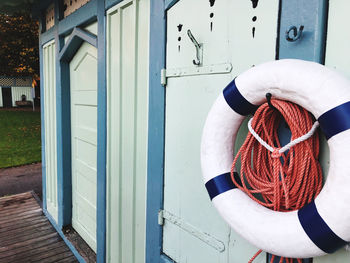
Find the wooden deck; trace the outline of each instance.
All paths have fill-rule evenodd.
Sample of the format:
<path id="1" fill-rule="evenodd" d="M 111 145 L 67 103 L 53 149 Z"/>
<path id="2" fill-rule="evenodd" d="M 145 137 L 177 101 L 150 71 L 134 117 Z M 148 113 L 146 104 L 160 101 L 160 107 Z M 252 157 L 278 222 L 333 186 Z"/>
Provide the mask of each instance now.
<path id="1" fill-rule="evenodd" d="M 7 263 L 14 262 L 18 263 L 25 262 L 38 262 L 42 263 L 59 262 L 78 262 L 72 253 L 50 223 L 43 213 L 41 208 L 31 192 L 0 198 L 0 263 Z"/>

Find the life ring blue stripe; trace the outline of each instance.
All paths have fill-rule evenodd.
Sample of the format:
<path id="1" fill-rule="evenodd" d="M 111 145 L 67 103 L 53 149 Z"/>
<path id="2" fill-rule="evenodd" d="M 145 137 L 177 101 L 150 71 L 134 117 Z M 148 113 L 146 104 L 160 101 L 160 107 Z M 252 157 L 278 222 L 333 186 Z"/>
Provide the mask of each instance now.
<path id="1" fill-rule="evenodd" d="M 315 203 L 313 201 L 298 211 L 298 217 L 301 224 L 304 230 L 308 236 L 316 246 L 326 253 L 333 253 L 338 249 L 346 245 L 348 243 L 342 239 L 335 234 L 326 223 L 319 214 L 316 207 Z"/>
<path id="2" fill-rule="evenodd" d="M 219 195 L 229 190 L 237 188 L 233 182 L 232 181 L 230 172 L 227 173 L 223 174 L 222 174 L 213 178 L 206 183 L 205 185 L 211 200 L 218 195 Z"/>
<path id="3" fill-rule="evenodd" d="M 346 102 L 346 103 L 340 105 L 326 112 L 320 116 L 318 120 L 320 124 L 320 126 L 328 141 L 328 139 L 329 139 L 333 136 L 346 130 L 350 129 L 350 102 Z"/>
<path id="4" fill-rule="evenodd" d="M 227 103 L 231 108 L 233 110 L 237 113 L 244 116 L 253 113 L 257 110 L 258 106 L 252 104 L 244 98 L 237 88 L 236 84 L 235 83 L 235 79 L 229 83 L 223 91 L 223 94 L 225 99 Z"/>

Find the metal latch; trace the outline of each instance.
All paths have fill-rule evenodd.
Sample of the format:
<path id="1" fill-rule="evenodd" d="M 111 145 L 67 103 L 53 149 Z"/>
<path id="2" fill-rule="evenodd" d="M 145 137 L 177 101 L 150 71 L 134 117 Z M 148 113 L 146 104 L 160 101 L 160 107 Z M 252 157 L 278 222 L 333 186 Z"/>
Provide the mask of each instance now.
<path id="1" fill-rule="evenodd" d="M 162 69 L 160 73 L 161 79 L 161 85 L 165 86 L 166 84 L 167 86 L 167 78 L 175 77 L 192 76 L 200 75 L 217 74 L 223 74 L 230 73 L 232 70 L 232 64 L 230 63 L 225 63 L 221 64 L 216 64 L 199 67 L 194 67 L 178 68 Z"/>
<path id="2" fill-rule="evenodd" d="M 166 77 L 167 79 L 166 74 L 166 69 L 161 69 L 161 75 L 160 73 L 161 79 L 161 84 L 162 86 L 166 86 Z"/>

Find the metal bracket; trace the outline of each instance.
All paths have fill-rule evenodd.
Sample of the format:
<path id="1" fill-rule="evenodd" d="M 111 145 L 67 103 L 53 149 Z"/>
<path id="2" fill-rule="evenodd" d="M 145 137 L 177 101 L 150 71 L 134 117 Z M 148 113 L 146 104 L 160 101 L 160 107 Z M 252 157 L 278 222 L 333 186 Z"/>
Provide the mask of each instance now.
<path id="1" fill-rule="evenodd" d="M 166 78 L 166 69 L 162 69 L 161 72 L 160 77 L 161 75 L 161 84 L 162 86 L 166 86 L 167 83 Z"/>
<path id="2" fill-rule="evenodd" d="M 183 230 L 189 233 L 220 252 L 222 252 L 225 250 L 225 246 L 223 242 L 200 230 L 173 214 L 169 212 L 164 210 L 160 210 L 158 213 L 158 222 L 161 226 L 162 225 L 166 222 L 172 223 L 173 224 L 177 226 Z"/>
<path id="3" fill-rule="evenodd" d="M 189 30 L 188 28 L 187 33 L 190 39 L 194 45 L 196 50 L 196 59 L 193 60 L 193 64 L 197 66 L 198 66 L 202 65 L 203 61 L 203 45 L 198 43 L 194 36 L 193 35 L 190 29 Z"/>
<path id="4" fill-rule="evenodd" d="M 162 226 L 163 224 L 164 226 L 164 223 L 163 210 L 159 210 L 158 213 L 158 224 Z"/>
<path id="5" fill-rule="evenodd" d="M 179 68 L 166 69 L 165 74 L 166 78 L 175 77 L 191 76 L 200 75 L 217 74 L 221 74 L 230 73 L 232 70 L 232 64 L 230 63 L 224 63 L 222 64 L 218 64 L 199 67 L 195 67 Z"/>
<path id="6" fill-rule="evenodd" d="M 305 26 L 301 25 L 298 30 L 296 26 L 291 26 L 286 32 L 285 36 L 287 41 L 292 42 L 294 42 L 301 38 L 304 27 Z M 293 32 L 292 36 L 290 35 L 291 31 L 293 31 Z"/>

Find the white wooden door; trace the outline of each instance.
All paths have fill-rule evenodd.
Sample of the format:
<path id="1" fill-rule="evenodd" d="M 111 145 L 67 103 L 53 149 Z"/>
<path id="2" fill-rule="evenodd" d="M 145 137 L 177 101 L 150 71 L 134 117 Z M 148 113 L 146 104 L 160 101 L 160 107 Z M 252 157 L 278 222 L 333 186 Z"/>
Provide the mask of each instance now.
<path id="1" fill-rule="evenodd" d="M 236 234 L 221 218 L 211 203 L 205 188 L 201 173 L 200 160 L 200 144 L 203 126 L 209 109 L 219 94 L 234 77 L 256 64 L 275 59 L 278 12 L 278 1 L 261 1 L 255 6 L 252 1 L 242 0 L 233 1 L 229 0 L 212 1 L 204 0 L 180 0 L 167 13 L 167 44 L 166 73 L 167 77 L 166 94 L 165 162 L 163 228 L 163 252 L 176 262 L 192 263 L 247 262 L 253 255 L 258 250 Z M 195 46 L 188 36 L 188 29 L 202 47 L 201 65 L 197 66 L 193 64 L 196 54 Z M 266 254 L 262 253 L 254 262 L 261 263 L 266 261 Z M 246 136 L 243 131 L 240 137 Z"/>
<path id="2" fill-rule="evenodd" d="M 53 41 L 48 43 L 43 47 L 44 73 L 43 83 L 44 87 L 43 97 L 44 97 L 44 113 L 45 147 L 45 160 L 46 194 L 46 200 L 47 210 L 57 223 L 58 221 L 58 211 L 57 188 L 57 137 L 56 114 L 56 72 L 55 49 L 55 42 Z"/>
<path id="3" fill-rule="evenodd" d="M 80 48 L 70 63 L 70 78 L 71 100 L 71 134 L 72 156 L 72 226 L 89 245 L 92 249 L 96 251 L 96 187 L 97 145 L 97 52 L 96 48 L 85 42 Z"/>

